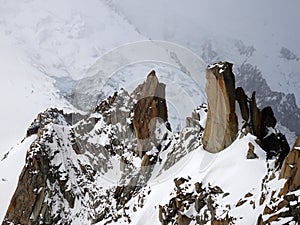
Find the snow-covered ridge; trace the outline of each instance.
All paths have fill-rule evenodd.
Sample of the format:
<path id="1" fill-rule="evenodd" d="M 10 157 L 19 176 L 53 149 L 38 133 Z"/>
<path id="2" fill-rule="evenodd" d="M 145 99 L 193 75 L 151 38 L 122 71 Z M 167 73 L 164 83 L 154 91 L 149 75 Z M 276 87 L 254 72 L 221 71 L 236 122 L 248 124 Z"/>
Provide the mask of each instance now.
<path id="1" fill-rule="evenodd" d="M 141 158 L 137 154 L 137 142 L 132 127 L 132 111 L 136 103 L 135 96 L 122 89 L 103 101 L 88 115 L 68 114 L 56 109 L 49 109 L 39 115 L 29 128 L 24 143 L 20 145 L 20 150 L 28 148 L 28 141 L 33 141 L 27 152 L 26 161 L 8 211 L 5 216 L 4 224 L 17 224 L 38 221 L 43 223 L 98 224 L 142 224 L 157 224 L 164 223 L 171 224 L 175 221 L 188 220 L 190 224 L 199 224 L 199 220 L 208 224 L 212 221 L 230 221 L 234 224 L 254 224 L 270 202 L 266 201 L 272 195 L 268 187 L 278 192 L 284 182 L 278 181 L 278 168 L 275 168 L 275 159 L 267 160 L 265 151 L 256 142 L 256 137 L 241 129 L 236 139 L 229 147 L 216 154 L 210 153 L 203 149 L 201 140 L 206 117 L 207 106 L 203 105 L 197 108 L 187 122 L 187 126 L 179 132 L 170 132 L 163 123 L 157 127 L 156 134 L 160 144 L 156 145 Z M 0 165 L 8 165 L 15 156 L 9 153 Z M 144 160 L 148 157 L 155 157 L 154 164 L 148 164 Z M 21 170 L 16 170 L 14 175 L 16 180 Z M 26 196 L 18 194 L 23 190 L 28 191 Z M 20 211 L 26 212 L 19 216 Z M 4 181 L 0 186 L 5 187 Z M 255 157 L 248 156 L 253 153 Z M 251 145 L 252 153 L 249 153 Z"/>

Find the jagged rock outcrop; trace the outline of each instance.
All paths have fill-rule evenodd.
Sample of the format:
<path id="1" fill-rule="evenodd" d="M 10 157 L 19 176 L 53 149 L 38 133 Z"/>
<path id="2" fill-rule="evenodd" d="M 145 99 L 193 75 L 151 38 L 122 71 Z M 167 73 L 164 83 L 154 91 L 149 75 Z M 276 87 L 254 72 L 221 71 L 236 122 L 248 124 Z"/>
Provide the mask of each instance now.
<path id="1" fill-rule="evenodd" d="M 144 206 L 144 200 L 151 190 L 147 183 L 149 178 L 155 178 L 167 170 L 188 153 L 200 147 L 203 130 L 198 119 L 200 111 L 205 116 L 206 106 L 199 107 L 193 114 L 194 125 L 183 130 L 179 133 L 171 133 L 164 121 L 167 117 L 166 113 L 165 100 L 161 98 L 164 94 L 164 85 L 160 85 L 163 91 L 158 87 L 156 96 L 148 96 L 143 95 L 144 83 L 131 94 L 122 89 L 101 102 L 95 109 L 86 115 L 68 114 L 56 109 L 49 109 L 38 115 L 28 130 L 27 136 L 36 135 L 35 139 L 27 153 L 26 162 L 3 224 L 7 225 L 12 223 L 19 224 L 106 224 L 112 221 L 126 224 L 131 222 L 131 214 Z M 140 158 L 136 151 L 138 145 L 135 131 L 143 131 L 143 128 L 134 130 L 132 114 L 142 96 L 146 98 L 149 111 L 140 106 L 141 113 L 144 117 L 149 119 L 146 114 L 150 113 L 153 117 L 159 115 L 163 117 L 163 123 L 156 127 L 154 138 L 149 137 L 152 149 L 148 151 Z M 159 85 L 157 78 L 152 75 L 148 79 L 151 81 L 146 91 L 154 90 L 154 84 Z M 151 114 L 151 107 L 155 109 L 156 113 Z M 136 117 L 136 122 L 141 120 Z M 140 124 L 136 123 L 136 128 Z"/>
<path id="2" fill-rule="evenodd" d="M 26 156 L 26 163 L 20 175 L 17 188 L 12 198 L 4 220 L 2 225 L 15 224 L 55 224 L 60 218 L 58 214 L 57 217 L 51 216 L 51 206 L 50 202 L 46 202 L 46 198 L 51 196 L 47 187 L 47 182 L 51 183 L 55 183 L 59 172 L 55 172 L 51 161 L 53 151 L 47 151 L 49 150 L 44 144 L 44 142 L 48 142 L 53 143 L 53 136 L 50 135 L 51 132 L 48 127 L 49 125 L 54 123 L 60 125 L 71 122 L 72 114 L 63 114 L 63 111 L 55 109 L 47 109 L 44 113 L 40 113 L 27 131 L 27 135 L 37 134 L 37 140 L 31 144 Z M 60 179 L 57 184 L 60 188 L 61 192 L 70 208 L 74 207 L 75 196 L 71 190 L 66 190 L 66 179 Z M 74 118 L 78 115 L 74 114 Z"/>
<path id="3" fill-rule="evenodd" d="M 277 191 L 273 190 L 264 209 L 262 214 L 259 217 L 257 221 L 257 225 L 264 225 L 271 224 L 274 222 L 281 224 L 300 224 L 300 135 L 296 141 L 292 149 L 289 153 L 285 159 L 281 168 L 280 173 L 278 179 L 285 179 L 284 186 Z M 274 175 L 270 177 L 271 182 L 273 177 L 274 180 Z M 264 203 L 264 197 L 262 202 L 260 203 Z"/>
<path id="4" fill-rule="evenodd" d="M 49 215 L 49 208 L 45 205 L 43 203 L 45 199 L 45 186 L 46 178 L 49 172 L 49 160 L 46 156 L 39 155 L 38 157 L 34 157 L 31 161 L 23 170 L 19 178 L 19 184 L 11 201 L 4 220 L 3 225 L 14 224 L 38 224 L 37 220 L 38 221 L 43 217 L 44 224 L 50 224 L 53 222 Z M 38 173 L 34 173 L 34 171 L 39 171 Z"/>
<path id="5" fill-rule="evenodd" d="M 206 89 L 208 101 L 208 110 L 207 119 L 202 141 L 204 147 L 207 151 L 215 153 L 220 151 L 227 147 L 232 143 L 236 136 L 238 127 L 237 118 L 235 112 L 236 111 L 235 102 L 236 100 L 241 112 L 241 118 L 243 121 L 242 129 L 248 127 L 248 130 L 257 137 L 261 146 L 267 153 L 268 159 L 278 155 L 280 159 L 276 162 L 281 165 L 284 158 L 289 151 L 289 146 L 285 137 L 285 136 L 275 129 L 277 121 L 274 115 L 272 108 L 268 106 L 260 110 L 256 101 L 256 92 L 253 92 L 251 98 L 248 98 L 242 87 L 235 88 L 235 78 L 232 72 L 232 64 L 225 62 L 221 62 L 210 66 L 207 68 L 206 73 L 207 82 Z M 187 122 L 188 125 L 193 124 L 193 120 L 188 117 Z"/>
<path id="6" fill-rule="evenodd" d="M 294 146 L 285 159 L 281 168 L 279 179 L 280 178 L 287 179 L 283 188 L 280 192 L 281 196 L 289 192 L 295 191 L 300 189 L 300 136 L 299 136 L 294 144 Z"/>
<path id="7" fill-rule="evenodd" d="M 272 108 L 268 106 L 260 110 L 257 105 L 256 98 L 256 92 L 253 92 L 250 100 L 245 93 L 242 87 L 238 87 L 236 90 L 236 99 L 240 108 L 242 116 L 244 123 L 242 128 L 248 127 L 251 133 L 255 135 L 258 139 L 258 142 L 261 146 L 267 153 L 268 158 L 279 155 L 278 164 L 281 165 L 285 157 L 288 153 L 290 148 L 287 141 L 285 136 L 275 129 L 277 121 L 274 115 Z"/>
<path id="8" fill-rule="evenodd" d="M 276 190 L 272 190 L 263 182 L 261 186 L 265 192 L 260 201 L 257 189 L 253 189 L 254 193 L 248 193 L 235 204 L 229 204 L 227 196 L 234 193 L 224 193 L 225 187 L 211 186 L 206 178 L 200 183 L 190 177 L 177 179 L 176 163 L 193 150 L 202 151 L 203 122 L 207 112 L 211 111 L 210 117 L 216 116 L 205 129 L 222 129 L 224 139 L 215 139 L 211 136 L 212 143 L 206 142 L 206 146 L 220 144 L 216 147 L 227 147 L 236 137 L 237 125 L 235 110 L 235 99 L 239 103 L 244 121 L 243 127 L 258 136 L 257 142 L 273 150 L 284 146 L 284 136 L 275 130 L 276 120 L 270 107 L 261 110 L 256 106 L 255 95 L 249 100 L 242 88 L 234 89 L 234 77 L 231 71 L 232 64 L 223 63 L 209 69 L 210 83 L 216 89 L 209 89 L 211 99 L 217 100 L 208 107 L 204 104 L 198 107 L 186 121 L 187 126 L 178 133 L 168 132 L 167 111 L 165 99 L 165 86 L 158 82 L 154 72 L 150 73 L 145 83 L 138 86 L 131 95 L 122 89 L 101 102 L 92 112 L 84 116 L 64 113 L 56 109 L 50 109 L 40 114 L 27 131 L 27 136 L 36 135 L 36 139 L 28 151 L 24 168 L 20 177 L 18 185 L 5 218 L 4 225 L 13 224 L 106 224 L 114 223 L 130 224 L 134 214 L 154 199 L 157 193 L 149 197 L 153 187 L 146 182 L 157 180 L 159 184 L 163 172 L 172 172 L 176 189 L 170 194 L 169 202 L 162 206 L 155 205 L 159 210 L 159 219 L 162 224 L 175 224 L 182 225 L 211 223 L 217 225 L 233 224 L 238 221 L 242 222 L 242 217 L 234 218 L 237 207 L 244 207 L 248 204 L 256 210 L 265 209 L 260 218 L 260 225 L 276 219 L 290 217 L 299 218 L 299 196 L 294 191 L 299 189 L 299 152 L 300 138 L 287 158 L 280 152 L 277 164 L 283 163 L 280 177 L 287 179 L 280 196 L 275 196 Z M 260 147 L 249 142 L 248 159 L 257 158 Z M 264 161 L 259 153 L 260 159 L 252 162 Z M 289 210 L 283 212 L 279 210 L 284 207 Z M 270 204 L 261 207 L 270 199 Z M 197 165 L 188 165 L 196 169 Z M 146 145 L 144 139 L 149 141 Z M 210 131 L 209 135 L 216 131 Z"/>
<path id="9" fill-rule="evenodd" d="M 258 139 L 264 142 L 264 139 L 267 135 L 269 131 L 269 128 L 275 128 L 277 121 L 274 115 L 273 111 L 271 107 L 266 107 L 261 110 L 257 107 L 256 98 L 256 94 L 257 93 L 253 92 L 250 102 L 250 121 L 252 130 L 254 135 L 258 137 Z M 269 145 L 265 145 L 265 149 L 268 148 Z"/>
<path id="10" fill-rule="evenodd" d="M 146 152 L 152 149 L 151 143 L 155 143 L 157 145 L 156 141 L 155 132 L 157 123 L 165 123 L 168 118 L 167 111 L 167 107 L 165 97 L 165 84 L 159 82 L 155 74 L 155 71 L 151 71 L 146 80 L 147 81 L 137 88 L 139 89 L 134 92 L 139 94 L 136 96 L 137 102 L 134 110 L 133 123 L 135 134 L 138 139 L 138 147 L 137 151 L 139 156 L 142 158 Z"/>
<path id="11" fill-rule="evenodd" d="M 208 185 L 207 187 L 203 186 L 202 183 L 197 182 L 192 184 L 189 178 L 181 178 L 183 177 L 174 179 L 175 187 L 175 192 L 171 194 L 172 197 L 167 205 L 159 206 L 159 219 L 162 225 L 176 224 L 180 225 L 199 224 L 205 224 L 209 223 L 217 225 L 227 225 L 232 224 L 236 219 L 228 215 L 230 209 L 230 205 L 220 205 L 216 203 L 216 199 L 220 198 L 221 199 L 229 195 L 228 193 L 224 193 L 220 187 L 216 186 L 212 186 Z"/>
<path id="12" fill-rule="evenodd" d="M 297 105 L 295 95 L 290 93 L 288 94 L 271 90 L 271 89 L 264 78 L 262 73 L 258 67 L 254 65 L 247 62 L 247 59 L 242 65 L 236 65 L 236 74 L 237 86 L 242 86 L 247 94 L 251 95 L 252 91 L 256 91 L 256 97 L 257 105 L 261 108 L 271 106 L 276 117 L 279 122 L 290 130 L 295 132 L 298 136 L 300 133 L 300 110 Z"/>
<path id="13" fill-rule="evenodd" d="M 209 66 L 206 71 L 206 80 L 207 78 L 206 90 L 208 101 L 208 110 L 207 119 L 202 141 L 205 149 L 210 152 L 215 153 L 220 151 L 229 146 L 235 139 L 238 131 L 237 118 L 235 112 L 235 78 L 232 72 L 232 64 L 225 62 L 221 62 L 216 64 Z"/>

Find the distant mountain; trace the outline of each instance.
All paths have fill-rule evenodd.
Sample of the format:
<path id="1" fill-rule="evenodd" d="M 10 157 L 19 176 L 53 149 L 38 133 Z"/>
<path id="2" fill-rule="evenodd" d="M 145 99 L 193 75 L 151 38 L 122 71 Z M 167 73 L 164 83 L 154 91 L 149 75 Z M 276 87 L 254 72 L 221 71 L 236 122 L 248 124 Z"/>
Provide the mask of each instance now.
<path id="1" fill-rule="evenodd" d="M 267 1 L 263 3 L 257 1 L 246 3 L 242 3 L 236 0 L 231 0 L 225 4 L 219 1 L 201 2 L 193 0 L 189 5 L 176 0 L 171 4 L 167 1 L 153 1 L 143 4 L 139 1 L 134 0 L 129 3 L 125 1 L 111 0 L 111 4 L 114 10 L 118 12 L 130 21 L 142 34 L 151 38 L 178 43 L 194 51 L 208 64 L 219 61 L 226 60 L 234 63 L 238 84 L 244 87 L 247 92 L 256 90 L 259 104 L 263 107 L 268 105 L 272 106 L 280 123 L 296 134 L 300 134 L 299 126 L 300 84 L 300 63 L 299 59 L 300 51 L 300 45 L 296 37 L 300 35 L 299 30 L 293 28 L 300 26 L 299 21 L 296 17 L 300 2 L 293 1 L 288 4 L 278 1 Z M 147 26 L 144 24 L 152 24 Z"/>

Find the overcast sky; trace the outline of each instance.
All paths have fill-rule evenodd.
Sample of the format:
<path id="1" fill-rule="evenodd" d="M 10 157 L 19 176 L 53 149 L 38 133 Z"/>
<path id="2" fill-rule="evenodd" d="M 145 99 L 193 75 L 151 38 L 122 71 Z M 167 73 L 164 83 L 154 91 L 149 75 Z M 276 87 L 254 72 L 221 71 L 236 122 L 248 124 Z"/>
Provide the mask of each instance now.
<path id="1" fill-rule="evenodd" d="M 162 38 L 171 40 L 184 34 L 191 36 L 214 35 L 220 38 L 224 36 L 234 38 L 241 39 L 251 44 L 256 43 L 256 46 L 263 45 L 270 41 L 274 44 L 278 44 L 292 49 L 299 54 L 300 52 L 300 21 L 299 17 L 300 13 L 300 0 L 294 0 L 285 1 L 281 0 L 254 0 L 250 1 L 232 0 L 221 1 L 217 0 L 203 1 L 205 0 L 191 0 L 187 1 L 177 0 L 153 0 L 149 1 L 133 0 L 113 0 L 119 10 L 121 10 L 141 31 L 154 39 L 160 39 Z"/>

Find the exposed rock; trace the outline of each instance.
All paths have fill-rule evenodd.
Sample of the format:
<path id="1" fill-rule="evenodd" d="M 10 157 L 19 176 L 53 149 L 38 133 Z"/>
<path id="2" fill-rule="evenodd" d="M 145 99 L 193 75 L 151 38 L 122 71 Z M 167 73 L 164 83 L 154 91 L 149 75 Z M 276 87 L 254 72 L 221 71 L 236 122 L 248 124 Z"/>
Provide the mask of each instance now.
<path id="1" fill-rule="evenodd" d="M 294 60 L 299 61 L 299 57 L 296 56 L 292 51 L 285 47 L 281 47 L 280 53 L 282 58 L 284 58 L 288 60 Z"/>
<path id="2" fill-rule="evenodd" d="M 47 216 L 48 212 L 47 210 L 43 210 L 43 215 L 42 212 L 42 204 L 44 200 L 45 196 L 44 190 L 45 186 L 45 182 L 49 166 L 47 158 L 41 157 L 32 159 L 32 164 L 24 168 L 20 176 L 19 180 L 19 184 L 11 201 L 4 220 L 3 225 L 9 224 L 12 222 L 15 224 L 31 224 L 38 221 L 40 214 L 44 218 L 50 222 L 44 224 L 51 224 L 51 221 Z M 34 170 L 42 172 L 37 174 L 33 173 Z M 33 215 L 33 217 L 30 216 Z"/>
<path id="3" fill-rule="evenodd" d="M 238 203 L 237 202 L 236 207 L 238 207 L 244 204 L 244 202 L 245 204 L 247 200 L 241 199 L 240 199 Z"/>
<path id="4" fill-rule="evenodd" d="M 201 128 L 201 124 L 200 126 L 199 121 L 194 119 L 190 117 L 187 117 L 186 120 L 186 126 L 189 127 L 197 127 L 197 125 L 200 129 Z"/>
<path id="5" fill-rule="evenodd" d="M 12 198 L 4 220 L 3 225 L 14 223 L 15 224 L 40 224 L 41 222 L 44 224 L 54 224 L 57 218 L 49 216 L 51 213 L 48 205 L 45 201 L 46 194 L 48 190 L 46 185 L 47 180 L 53 181 L 55 175 L 51 172 L 50 159 L 51 157 L 45 152 L 35 150 L 38 148 L 44 149 L 44 146 L 41 141 L 39 144 L 34 142 L 28 151 L 26 157 L 26 163 L 20 175 L 17 188 Z M 48 109 L 46 112 L 39 114 L 33 124 L 40 123 L 39 134 L 36 142 L 40 140 L 51 142 L 53 142 L 52 137 L 46 136 L 47 130 L 46 125 L 50 123 L 55 123 L 60 124 L 62 118 L 66 117 L 63 112 L 56 109 Z M 68 203 L 71 209 L 74 205 L 74 199 L 71 192 L 67 193 L 65 186 L 65 182 L 60 182 L 59 185 L 64 196 Z"/>
<path id="6" fill-rule="evenodd" d="M 269 86 L 264 78 L 262 73 L 258 67 L 251 64 L 246 61 L 241 65 L 235 65 L 237 73 L 236 74 L 237 85 L 243 86 L 245 92 L 249 94 L 256 90 L 256 95 L 257 105 L 261 108 L 268 106 L 271 106 L 276 117 L 279 122 L 290 130 L 294 132 L 298 135 L 300 134 L 300 110 L 297 106 L 296 101 L 294 94 L 287 94 L 280 92 L 273 91 Z"/>
<path id="7" fill-rule="evenodd" d="M 275 128 L 277 121 L 274 115 L 273 111 L 271 107 L 266 107 L 261 110 L 257 107 L 256 98 L 256 92 L 253 92 L 250 101 L 245 94 L 244 89 L 240 87 L 236 89 L 236 100 L 237 100 L 241 110 L 242 117 L 245 122 L 242 128 L 248 129 L 258 138 L 257 142 L 267 153 L 267 158 L 269 159 L 275 156 L 279 155 L 279 159 L 277 161 L 277 165 L 281 165 L 285 157 L 289 151 L 289 146 L 287 142 L 286 137 L 277 130 Z"/>
<path id="8" fill-rule="evenodd" d="M 282 164 L 284 160 L 289 153 L 290 151 L 290 147 L 285 136 L 286 135 L 284 135 L 280 133 L 278 133 L 277 136 L 277 140 L 279 141 L 281 150 L 279 153 L 279 155 L 277 159 L 276 160 L 276 167 L 281 168 L 282 166 Z"/>
<path id="9" fill-rule="evenodd" d="M 237 118 L 235 112 L 235 78 L 232 72 L 232 64 L 225 62 L 221 62 L 216 64 L 209 66 L 206 71 L 206 80 L 207 78 L 206 90 L 208 101 L 208 110 L 207 119 L 202 141 L 205 149 L 210 152 L 215 153 L 220 151 L 227 147 L 235 140 L 237 133 L 238 128 L 237 125 Z"/>
<path id="10" fill-rule="evenodd" d="M 180 225 L 189 225 L 191 221 L 191 218 L 190 218 L 185 215 L 181 215 L 183 214 L 179 213 L 177 219 L 177 224 Z"/>
<path id="11" fill-rule="evenodd" d="M 238 101 L 240 108 L 243 120 L 247 122 L 248 122 L 249 118 L 249 111 L 248 102 L 248 98 L 243 89 L 244 88 L 238 87 L 236 90 L 236 100 Z"/>
<path id="12" fill-rule="evenodd" d="M 151 142 L 156 142 L 155 134 L 154 134 L 156 127 L 156 122 L 166 122 L 168 118 L 167 113 L 167 109 L 165 97 L 165 84 L 159 82 L 153 70 L 148 76 L 146 81 L 135 90 L 134 93 L 138 93 L 137 98 L 137 102 L 134 111 L 133 123 L 135 134 L 138 139 L 138 147 L 137 151 L 139 156 L 142 158 L 145 153 L 146 152 L 151 149 Z"/>
<path id="13" fill-rule="evenodd" d="M 257 221 L 257 225 L 266 225 L 272 223 L 274 220 L 278 223 L 300 224 L 300 206 L 299 202 L 300 196 L 299 189 L 300 191 L 300 135 L 296 141 L 292 149 L 284 160 L 278 179 L 285 179 L 283 187 L 277 191 L 274 189 L 268 197 L 268 202 L 264 208 L 263 212 L 259 217 Z M 263 191 L 262 193 L 266 197 Z"/>
<path id="14" fill-rule="evenodd" d="M 187 179 L 182 177 L 180 178 L 175 178 L 174 181 L 176 187 L 179 188 L 180 186 L 181 185 L 189 180 Z"/>
<path id="15" fill-rule="evenodd" d="M 272 108 L 268 106 L 268 107 L 263 108 L 263 110 L 261 112 L 261 118 L 263 130 L 269 127 L 275 128 L 277 121 L 274 115 Z M 267 134 L 265 133 L 261 134 L 263 135 L 263 136 Z"/>
<path id="16" fill-rule="evenodd" d="M 247 159 L 253 159 L 258 158 L 258 157 L 254 151 L 254 146 L 250 141 L 248 144 L 249 148 L 247 154 Z"/>
<path id="17" fill-rule="evenodd" d="M 255 96 L 256 92 L 253 92 L 252 95 L 250 102 L 250 121 L 253 133 L 256 136 L 261 140 L 262 137 L 261 132 L 261 113 L 258 107 L 257 108 L 256 98 Z"/>
<path id="18" fill-rule="evenodd" d="M 189 187 L 193 186 L 192 185 L 189 179 L 183 178 L 174 178 L 175 188 L 175 192 L 171 194 L 172 198 L 170 200 L 168 204 L 159 207 L 159 219 L 162 225 L 175 224 L 174 222 L 179 225 L 180 224 L 184 225 L 193 224 L 207 224 L 209 221 L 213 224 L 230 224 L 234 219 L 233 217 L 229 217 L 228 214 L 230 207 L 227 205 L 220 205 L 216 203 L 216 199 L 220 198 L 224 198 L 223 194 L 223 190 L 217 186 L 213 186 L 203 187 L 201 183 L 197 182 L 194 185 L 196 190 L 192 191 Z M 191 213 L 194 211 L 190 209 L 195 209 L 196 213 Z M 186 212 L 189 212 L 187 216 Z M 223 210 L 216 210 L 221 209 Z"/>
<path id="19" fill-rule="evenodd" d="M 300 136 L 299 136 L 296 141 L 291 152 L 288 154 L 283 163 L 280 173 L 280 178 L 285 178 L 286 180 L 285 184 L 283 188 L 280 193 L 281 195 L 285 195 L 287 192 L 291 192 L 300 189 Z"/>

